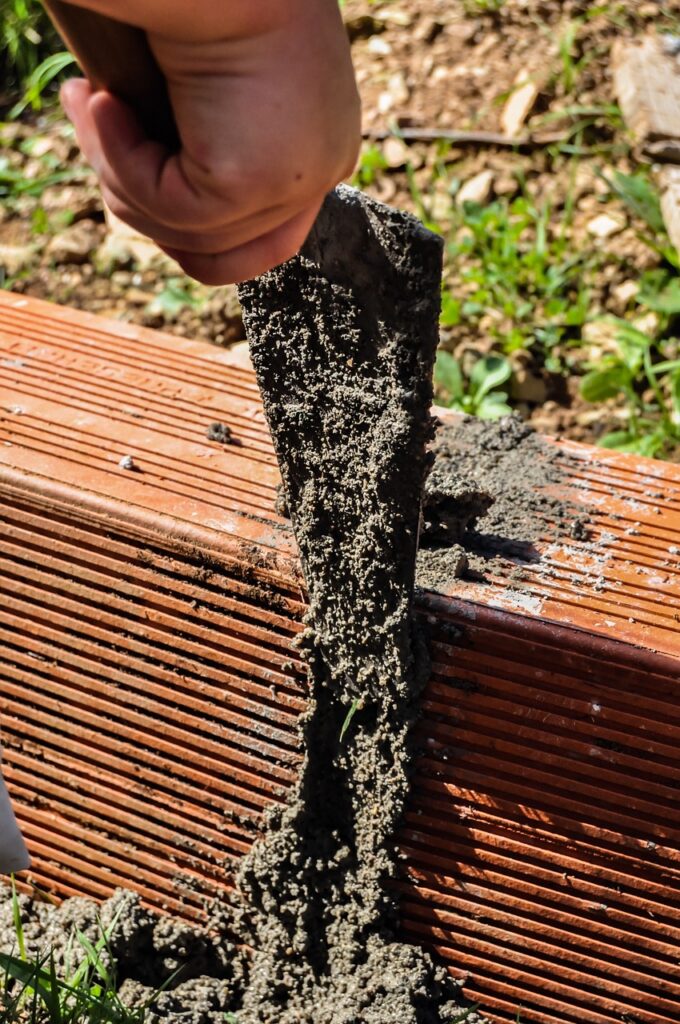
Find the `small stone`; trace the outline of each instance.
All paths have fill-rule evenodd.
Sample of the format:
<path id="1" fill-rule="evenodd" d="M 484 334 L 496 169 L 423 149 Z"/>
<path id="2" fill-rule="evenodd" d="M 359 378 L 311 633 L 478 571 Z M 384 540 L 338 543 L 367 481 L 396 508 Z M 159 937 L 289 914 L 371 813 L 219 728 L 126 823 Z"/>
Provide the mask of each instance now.
<path id="1" fill-rule="evenodd" d="M 381 22 L 386 23 L 391 23 L 399 27 L 408 28 L 413 22 L 413 15 L 408 11 L 402 8 L 385 7 L 379 10 L 376 14 L 377 19 Z"/>
<path id="2" fill-rule="evenodd" d="M 51 239 L 46 248 L 46 254 L 56 265 L 81 264 L 86 262 L 97 245 L 98 235 L 94 222 L 87 220 L 83 220 L 59 233 Z"/>
<path id="3" fill-rule="evenodd" d="M 152 298 L 152 294 L 149 292 L 139 288 L 129 288 L 126 292 L 125 296 L 126 304 L 143 307 L 147 305 Z"/>
<path id="4" fill-rule="evenodd" d="M 503 196 L 510 197 L 516 195 L 519 190 L 519 184 L 517 179 L 514 175 L 508 174 L 497 178 L 494 184 L 494 191 L 497 196 Z"/>
<path id="5" fill-rule="evenodd" d="M 603 240 L 621 232 L 626 226 L 625 218 L 613 216 L 609 214 L 603 213 L 590 220 L 587 225 L 587 230 L 590 235 L 596 238 Z"/>
<path id="6" fill-rule="evenodd" d="M 445 27 L 441 22 L 431 18 L 424 18 L 419 24 L 414 34 L 415 39 L 429 45 L 438 37 Z"/>
<path id="7" fill-rule="evenodd" d="M 399 71 L 390 77 L 388 83 L 388 87 L 395 97 L 396 101 L 404 103 L 409 99 L 410 91 L 408 87 L 403 73 Z"/>
<path id="8" fill-rule="evenodd" d="M 394 169 L 403 167 L 409 162 L 410 154 L 409 148 L 402 139 L 393 136 L 385 140 L 382 148 L 383 156 L 388 167 Z"/>
<path id="9" fill-rule="evenodd" d="M 373 55 L 378 56 L 388 56 L 393 52 L 391 44 L 385 39 L 380 36 L 376 35 L 369 39 L 366 47 L 367 51 Z"/>
<path id="10" fill-rule="evenodd" d="M 629 280 L 623 282 L 615 287 L 612 291 L 612 295 L 619 305 L 624 309 L 628 306 L 631 301 L 637 296 L 639 289 L 639 283 L 635 281 Z"/>
<path id="11" fill-rule="evenodd" d="M 502 130 L 509 138 L 515 138 L 523 127 L 533 107 L 538 96 L 539 90 L 537 83 L 528 78 L 526 71 L 521 71 L 517 78 L 512 92 L 505 104 L 500 119 Z"/>
<path id="12" fill-rule="evenodd" d="M 669 34 L 662 34 L 661 39 L 663 51 L 666 55 L 674 57 L 680 54 L 680 36 Z"/>
<path id="13" fill-rule="evenodd" d="M 494 178 L 493 170 L 483 170 L 473 177 L 469 179 L 462 185 L 455 198 L 456 204 L 460 206 L 467 202 L 479 204 L 483 204 L 488 201 L 491 194 Z"/>
<path id="14" fill-rule="evenodd" d="M 207 427 L 206 435 L 208 440 L 215 441 L 224 444 L 231 444 L 233 439 L 231 428 L 225 424 L 220 422 L 214 422 Z"/>
<path id="15" fill-rule="evenodd" d="M 0 267 L 4 270 L 7 275 L 12 276 L 18 273 L 31 264 L 37 250 L 33 244 L 17 245 L 8 245 L 0 244 Z"/>
<path id="16" fill-rule="evenodd" d="M 118 465 L 122 469 L 128 471 L 137 471 L 138 469 L 131 455 L 126 455 L 120 458 Z"/>

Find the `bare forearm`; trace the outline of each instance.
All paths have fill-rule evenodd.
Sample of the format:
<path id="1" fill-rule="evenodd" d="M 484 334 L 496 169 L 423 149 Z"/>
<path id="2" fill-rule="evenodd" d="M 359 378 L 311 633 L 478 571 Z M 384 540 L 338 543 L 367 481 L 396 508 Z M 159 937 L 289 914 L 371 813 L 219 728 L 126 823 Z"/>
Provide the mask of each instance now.
<path id="1" fill-rule="evenodd" d="M 142 28 L 151 33 L 197 42 L 257 35 L 275 30 L 292 19 L 303 17 L 312 5 L 338 9 L 337 0 L 67 0 L 72 4 L 123 22 Z"/>

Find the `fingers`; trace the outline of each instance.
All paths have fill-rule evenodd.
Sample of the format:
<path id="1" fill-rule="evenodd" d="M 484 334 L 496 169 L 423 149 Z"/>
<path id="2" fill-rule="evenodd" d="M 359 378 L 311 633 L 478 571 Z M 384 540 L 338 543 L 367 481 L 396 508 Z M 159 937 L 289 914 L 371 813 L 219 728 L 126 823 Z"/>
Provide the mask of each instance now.
<path id="1" fill-rule="evenodd" d="M 73 124 L 83 153 L 98 175 L 103 197 L 112 212 L 138 231 L 153 239 L 164 251 L 177 260 L 187 274 L 206 284 L 215 285 L 237 282 L 254 277 L 294 256 L 305 240 L 323 201 L 323 195 L 297 204 L 281 202 L 249 212 L 231 202 L 224 193 L 211 196 L 197 190 L 184 172 L 183 155 L 170 154 L 164 145 L 149 139 L 131 109 L 111 94 L 102 91 L 94 92 L 87 80 L 71 79 L 61 88 L 62 103 Z"/>
<path id="2" fill-rule="evenodd" d="M 211 255 L 192 253 L 162 246 L 165 252 L 179 263 L 185 273 L 206 285 L 215 285 L 241 282 L 256 277 L 296 255 L 304 243 L 318 214 L 323 200 L 322 196 L 318 202 L 276 229 L 237 247 Z"/>

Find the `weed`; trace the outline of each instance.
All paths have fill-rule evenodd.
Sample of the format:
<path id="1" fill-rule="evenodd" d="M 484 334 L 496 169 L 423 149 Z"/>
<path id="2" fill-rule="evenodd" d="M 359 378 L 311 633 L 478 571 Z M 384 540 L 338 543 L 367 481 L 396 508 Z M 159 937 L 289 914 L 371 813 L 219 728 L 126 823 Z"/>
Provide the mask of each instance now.
<path id="1" fill-rule="evenodd" d="M 582 23 L 578 18 L 567 22 L 558 40 L 559 71 L 553 75 L 553 84 L 559 87 L 563 95 L 568 95 L 573 92 L 581 75 L 592 59 L 592 54 L 587 52 L 578 57 L 578 34 Z"/>
<path id="2" fill-rule="evenodd" d="M 0 198 L 12 200 L 24 195 L 39 197 L 48 187 L 58 184 L 83 180 L 87 175 L 87 170 L 83 168 L 72 168 L 61 170 L 48 171 L 43 175 L 33 178 L 28 178 L 19 170 L 14 170 L 7 155 L 0 155 Z"/>
<path id="3" fill-rule="evenodd" d="M 46 57 L 25 79 L 23 96 L 8 112 L 9 119 L 16 119 L 29 106 L 35 111 L 40 110 L 43 104 L 43 96 L 46 89 L 52 81 L 60 76 L 64 70 L 75 64 L 75 59 L 69 52 L 61 51 Z"/>
<path id="4" fill-rule="evenodd" d="M 493 355 L 478 359 L 474 364 L 467 378 L 464 374 L 459 360 L 446 351 L 439 350 L 435 366 L 434 377 L 438 400 L 446 406 L 483 419 L 497 419 L 512 412 L 511 408 L 507 403 L 508 393 L 496 389 L 509 380 L 512 370 L 508 360 L 501 356 Z"/>
<path id="5" fill-rule="evenodd" d="M 486 206 L 466 203 L 458 216 L 457 228 L 449 245 L 450 256 L 459 268 L 456 286 L 462 298 L 458 309 L 455 301 L 445 297 L 443 307 L 445 319 L 458 315 L 461 321 L 475 324 L 492 309 L 497 322 L 490 329 L 505 353 L 533 348 L 538 359 L 551 370 L 561 370 L 562 366 L 554 351 L 561 342 L 578 332 L 587 319 L 590 301 L 588 275 L 597 267 L 598 257 L 592 252 L 574 251 L 566 234 L 568 211 L 556 231 L 551 225 L 553 211 L 548 201 L 537 204 L 526 194 L 512 200 L 500 199 Z"/>
<path id="6" fill-rule="evenodd" d="M 480 1004 L 475 1003 L 464 1008 L 450 1020 L 449 1024 L 464 1024 L 475 1011 L 478 1010 Z"/>
<path id="7" fill-rule="evenodd" d="M 152 299 L 146 307 L 145 311 L 151 315 L 159 315 L 169 320 L 173 318 L 185 308 L 199 309 L 205 300 L 195 293 L 195 285 L 190 279 L 175 277 L 167 280 L 161 292 Z"/>
<path id="8" fill-rule="evenodd" d="M 627 425 L 625 429 L 612 432 L 599 439 L 602 446 L 656 458 L 680 441 L 680 359 L 659 359 L 668 343 L 651 338 L 627 321 L 613 318 L 609 322 L 613 325 L 616 350 L 601 357 L 596 368 L 587 373 L 581 381 L 581 395 L 587 402 L 599 403 L 622 394 L 626 398 Z"/>
<path id="9" fill-rule="evenodd" d="M 64 969 L 58 973 L 53 953 L 48 952 L 43 955 L 28 956 L 16 885 L 12 879 L 12 908 L 18 955 L 0 954 L 0 1024 L 144 1024 L 147 1010 L 163 989 L 158 990 L 142 1005 L 131 1009 L 120 1001 L 115 970 L 108 965 L 114 961 L 109 944 L 110 935 L 117 922 L 113 921 L 107 931 L 99 921 L 100 936 L 94 944 L 78 929 L 73 932 L 65 953 Z M 165 987 L 173 982 L 171 977 Z"/>
<path id="10" fill-rule="evenodd" d="M 355 698 L 352 703 L 346 715 L 341 728 L 339 739 L 340 743 L 342 743 L 356 712 L 362 705 L 361 698 Z"/>
<path id="11" fill-rule="evenodd" d="M 371 186 L 375 181 L 378 175 L 387 168 L 388 165 L 381 148 L 374 144 L 363 147 L 357 168 L 352 179 L 352 184 L 358 188 L 365 188 Z"/>
<path id="12" fill-rule="evenodd" d="M 60 48 L 58 37 L 50 22 L 42 5 L 38 0 L 0 0 L 0 71 L 2 83 L 11 91 L 22 88 L 24 83 L 33 73 L 44 58 Z"/>

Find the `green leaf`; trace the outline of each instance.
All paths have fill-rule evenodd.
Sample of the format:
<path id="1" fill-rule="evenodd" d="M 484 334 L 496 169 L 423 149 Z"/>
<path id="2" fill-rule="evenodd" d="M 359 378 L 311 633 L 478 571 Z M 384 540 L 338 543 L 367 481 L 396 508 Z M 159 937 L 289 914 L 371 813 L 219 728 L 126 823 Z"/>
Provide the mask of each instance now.
<path id="1" fill-rule="evenodd" d="M 470 377 L 471 386 L 477 401 L 481 401 L 489 392 L 494 390 L 507 381 L 513 372 L 508 360 L 501 356 L 491 355 L 478 360 L 473 367 Z"/>
<path id="2" fill-rule="evenodd" d="M 615 431 L 606 434 L 599 439 L 599 445 L 606 448 L 620 450 L 625 448 L 636 440 L 637 436 L 628 431 Z"/>
<path id="3" fill-rule="evenodd" d="M 51 81 L 67 68 L 75 63 L 75 58 L 68 51 L 61 51 L 48 57 L 39 64 L 27 79 L 25 92 L 20 101 L 15 104 L 8 113 L 8 118 L 12 120 L 18 117 L 29 105 L 35 110 L 39 110 L 42 104 L 42 94 Z"/>
<path id="4" fill-rule="evenodd" d="M 52 974 L 42 969 L 38 964 L 25 961 L 7 954 L 0 953 L 0 966 L 8 976 L 37 991 L 42 1001 L 49 1007 L 52 1003 L 52 994 L 51 990 Z"/>
<path id="5" fill-rule="evenodd" d="M 445 291 L 442 296 L 442 305 L 440 317 L 440 323 L 444 326 L 449 327 L 456 326 L 460 323 L 461 311 L 461 302 L 449 292 Z"/>
<path id="6" fill-rule="evenodd" d="M 604 447 L 643 456 L 644 457 L 653 458 L 664 448 L 665 438 L 662 428 L 641 436 L 631 431 L 617 431 L 609 433 L 600 439 L 599 444 Z"/>
<path id="7" fill-rule="evenodd" d="M 26 951 L 25 938 L 18 894 L 14 875 L 12 874 L 11 878 L 13 923 L 20 957 L 23 962 L 27 960 Z"/>
<path id="8" fill-rule="evenodd" d="M 439 350 L 434 369 L 434 380 L 436 385 L 444 390 L 451 400 L 458 400 L 464 395 L 464 386 L 462 374 L 458 360 L 449 353 L 443 350 Z"/>
<path id="9" fill-rule="evenodd" d="M 610 398 L 614 397 L 626 388 L 630 382 L 630 374 L 627 368 L 621 364 L 604 369 L 591 371 L 582 378 L 580 386 L 581 395 L 587 402 L 598 403 Z"/>
<path id="10" fill-rule="evenodd" d="M 479 418 L 492 420 L 501 418 L 512 414 L 512 409 L 507 403 L 507 394 L 503 392 L 494 392 L 483 398 L 481 402 L 476 406 L 475 413 Z"/>
<path id="11" fill-rule="evenodd" d="M 109 972 L 100 955 L 100 949 L 96 949 L 85 934 L 78 930 L 77 933 L 77 938 L 85 953 L 90 964 L 110 991 L 114 988 L 113 980 Z"/>
<path id="12" fill-rule="evenodd" d="M 615 192 L 634 214 L 644 221 L 654 232 L 660 234 L 666 232 L 658 196 L 656 191 L 649 181 L 645 174 L 627 175 L 615 170 L 612 185 Z"/>
<path id="13" fill-rule="evenodd" d="M 342 743 L 345 735 L 357 710 L 359 707 L 361 702 L 359 698 L 355 698 L 352 703 L 345 717 L 340 733 L 339 741 Z"/>
<path id="14" fill-rule="evenodd" d="M 671 400 L 674 412 L 674 418 L 676 426 L 680 426 L 680 368 L 670 375 L 670 380 L 669 380 Z"/>
<path id="15" fill-rule="evenodd" d="M 201 306 L 202 300 L 193 294 L 191 282 L 186 284 L 182 279 L 175 278 L 167 281 L 163 290 L 148 303 L 145 311 L 152 315 L 161 315 L 167 319 L 171 319 L 187 307 L 196 309 Z"/>
<path id="16" fill-rule="evenodd" d="M 656 291 L 642 287 L 637 296 L 637 301 L 649 309 L 668 316 L 680 315 L 680 278 L 673 278 L 664 288 Z"/>

